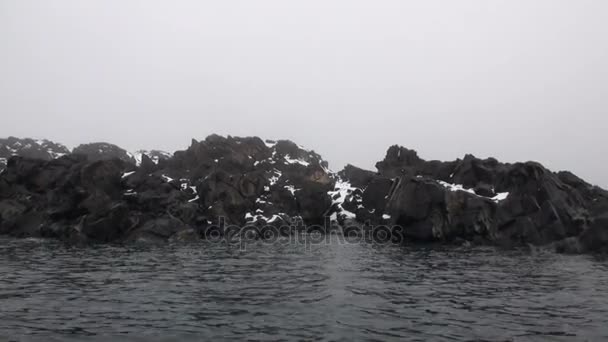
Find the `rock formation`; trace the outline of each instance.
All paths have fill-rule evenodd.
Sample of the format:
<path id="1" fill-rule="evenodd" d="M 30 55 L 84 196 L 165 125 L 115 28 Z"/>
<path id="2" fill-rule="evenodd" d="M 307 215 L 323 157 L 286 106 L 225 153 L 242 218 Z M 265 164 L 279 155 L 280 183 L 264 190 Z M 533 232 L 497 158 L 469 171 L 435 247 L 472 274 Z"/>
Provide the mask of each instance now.
<path id="1" fill-rule="evenodd" d="M 576 253 L 608 250 L 608 192 L 585 182 L 569 172 L 554 173 L 535 162 L 504 164 L 494 159 L 479 159 L 469 155 L 460 160 L 446 162 L 422 160 L 415 151 L 397 146 L 389 147 L 385 159 L 377 163 L 378 173 L 348 165 L 339 173 L 332 173 L 321 156 L 290 141 L 264 141 L 257 137 L 242 138 L 211 135 L 201 142 L 194 140 L 188 149 L 171 154 L 159 151 L 142 151 L 132 154 L 114 145 L 103 143 L 81 145 L 71 152 L 62 145 L 43 140 L 9 138 L 0 141 L 0 184 L 0 234 L 22 237 L 50 237 L 74 243 L 141 242 L 181 241 L 204 238 L 220 219 L 228 226 L 323 226 L 329 219 L 334 227 L 367 226 L 387 226 L 400 243 L 470 243 L 500 245 L 509 247 L 531 245 L 550 247 L 558 251 Z"/>

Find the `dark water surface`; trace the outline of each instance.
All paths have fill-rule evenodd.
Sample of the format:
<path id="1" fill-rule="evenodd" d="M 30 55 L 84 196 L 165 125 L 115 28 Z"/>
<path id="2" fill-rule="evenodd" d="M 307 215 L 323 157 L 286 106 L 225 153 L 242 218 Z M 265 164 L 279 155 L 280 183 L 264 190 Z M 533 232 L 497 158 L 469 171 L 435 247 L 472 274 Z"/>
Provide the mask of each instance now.
<path id="1" fill-rule="evenodd" d="M 253 243 L 245 250 L 223 244 L 206 242 L 194 245 L 171 245 L 151 247 L 116 247 L 68 248 L 52 241 L 0 239 L 0 339 L 31 340 L 108 340 L 242 340 L 316 340 L 339 341 L 365 340 L 424 341 L 597 341 L 608 340 L 608 261 L 590 256 L 563 256 L 545 252 L 503 251 L 490 248 L 476 249 L 454 248 L 420 248 L 385 245 L 334 243 L 307 247 L 284 243 Z"/>

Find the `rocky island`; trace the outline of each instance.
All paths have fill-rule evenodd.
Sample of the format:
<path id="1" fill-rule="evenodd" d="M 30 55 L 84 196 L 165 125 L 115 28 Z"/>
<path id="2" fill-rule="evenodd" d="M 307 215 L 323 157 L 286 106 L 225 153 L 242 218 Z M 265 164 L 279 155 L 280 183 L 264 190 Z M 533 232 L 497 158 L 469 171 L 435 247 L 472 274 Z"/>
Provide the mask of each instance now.
<path id="1" fill-rule="evenodd" d="M 493 159 L 479 159 L 471 155 L 449 162 L 422 160 L 415 151 L 399 146 L 390 146 L 383 160 L 376 164 L 377 171 L 366 170 L 350 165 L 334 174 L 320 155 L 288 140 L 271 141 L 253 137 L 237 137 L 212 135 L 201 141 L 193 140 L 188 150 L 171 153 L 159 151 L 140 151 L 132 154 L 110 143 L 92 143 L 79 146 L 71 151 L 63 145 L 46 140 L 20 139 L 12 137 L 0 141 L 0 235 L 52 238 L 75 244 L 179 241 L 203 239 L 220 218 L 228 225 L 265 227 L 299 226 L 330 226 L 340 231 L 348 227 L 381 226 L 400 234 L 399 243 L 439 243 L 482 244 L 512 247 L 530 245 L 547 247 L 566 254 L 608 251 L 608 192 L 581 179 L 569 172 L 552 172 L 536 162 L 506 164 Z"/>

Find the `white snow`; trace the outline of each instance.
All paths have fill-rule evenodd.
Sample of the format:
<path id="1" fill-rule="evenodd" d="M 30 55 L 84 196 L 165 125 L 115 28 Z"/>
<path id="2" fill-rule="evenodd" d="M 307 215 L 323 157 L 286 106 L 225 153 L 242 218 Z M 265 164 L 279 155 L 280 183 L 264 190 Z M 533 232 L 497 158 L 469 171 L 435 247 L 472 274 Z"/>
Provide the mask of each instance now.
<path id="1" fill-rule="evenodd" d="M 274 147 L 276 144 L 276 142 L 272 142 L 268 140 L 267 140 L 264 142 L 267 147 L 270 148 L 274 148 Z"/>
<path id="2" fill-rule="evenodd" d="M 167 158 L 171 158 L 172 154 L 167 152 L 159 151 L 154 151 L 155 155 L 152 156 L 152 151 L 144 150 L 140 150 L 133 153 L 131 153 L 127 152 L 128 155 L 134 159 L 135 159 L 136 165 L 136 166 L 140 166 L 142 161 L 143 156 L 144 154 L 148 156 L 154 164 L 158 164 L 160 160 L 159 154 L 160 155 L 164 156 Z"/>
<path id="3" fill-rule="evenodd" d="M 383 214 L 382 218 L 386 220 L 390 220 L 391 218 L 391 216 L 387 214 Z"/>
<path id="4" fill-rule="evenodd" d="M 500 202 L 508 198 L 508 197 L 510 193 L 508 192 L 502 192 L 504 193 L 499 193 L 494 197 L 491 199 L 496 202 Z"/>
<path id="5" fill-rule="evenodd" d="M 245 216 L 245 219 L 250 222 L 264 220 L 269 223 L 275 222 L 276 220 L 281 219 L 281 215 L 285 215 L 282 213 L 277 214 L 279 215 L 272 215 L 270 218 L 260 214 L 256 215 L 252 215 L 252 214 L 248 212 Z M 260 211 L 259 208 L 257 212 L 256 210 L 256 213 Z"/>
<path id="6" fill-rule="evenodd" d="M 62 157 L 66 155 L 66 153 L 61 153 L 55 152 L 51 149 L 48 149 L 47 151 L 51 156 L 53 159 L 57 159 Z"/>
<path id="7" fill-rule="evenodd" d="M 286 157 L 285 155 L 285 159 L 288 164 L 299 164 L 307 167 L 308 166 L 311 164 L 307 162 L 306 161 L 297 159 L 293 159 L 291 158 L 287 155 Z"/>
<path id="8" fill-rule="evenodd" d="M 491 197 L 487 197 L 479 195 L 472 189 L 468 189 L 466 188 L 462 185 L 456 184 L 451 184 L 443 181 L 437 180 L 438 183 L 451 191 L 463 191 L 469 193 L 478 197 L 489 199 L 497 203 L 502 201 L 504 200 L 509 196 L 509 192 L 499 193 L 495 196 L 490 198 Z"/>
<path id="9" fill-rule="evenodd" d="M 295 195 L 295 192 L 298 190 L 292 185 L 286 185 L 284 188 L 292 193 L 292 195 Z"/>
<path id="10" fill-rule="evenodd" d="M 142 159 L 142 155 L 141 151 L 140 151 L 133 153 L 127 152 L 127 155 L 135 160 L 135 165 L 139 167 L 141 164 Z"/>
<path id="11" fill-rule="evenodd" d="M 453 192 L 458 191 L 462 191 L 467 192 L 474 195 L 477 195 L 473 189 L 467 189 L 462 185 L 456 184 L 452 184 L 442 181 L 438 180 L 437 182 L 441 185 Z"/>
<path id="12" fill-rule="evenodd" d="M 160 176 L 167 182 L 171 182 L 175 179 L 173 179 L 165 175 Z"/>
<path id="13" fill-rule="evenodd" d="M 121 178 L 122 179 L 124 179 L 130 176 L 136 172 L 134 171 L 130 171 L 132 172 L 127 172 L 122 175 Z"/>
<path id="14" fill-rule="evenodd" d="M 275 169 L 274 172 L 273 176 L 269 178 L 270 184 L 271 186 L 275 185 L 282 176 L 282 173 L 278 170 Z"/>
<path id="15" fill-rule="evenodd" d="M 271 223 L 281 218 L 280 217 L 279 215 L 274 215 L 268 220 L 266 221 L 269 223 Z"/>
<path id="16" fill-rule="evenodd" d="M 195 202 L 195 201 L 199 200 L 199 196 L 197 195 L 196 197 L 188 201 L 191 203 L 191 202 Z"/>
<path id="17" fill-rule="evenodd" d="M 349 182 L 339 179 L 336 183 L 334 191 L 327 192 L 333 200 L 333 204 L 338 206 L 341 211 L 342 216 L 343 214 L 347 218 L 352 219 L 356 218 L 356 214 L 346 210 L 341 206 L 345 201 L 348 195 L 349 195 L 358 188 L 353 187 Z M 331 217 L 332 221 L 337 219 L 337 213 L 333 213 Z M 334 199 L 337 194 L 339 196 Z"/>

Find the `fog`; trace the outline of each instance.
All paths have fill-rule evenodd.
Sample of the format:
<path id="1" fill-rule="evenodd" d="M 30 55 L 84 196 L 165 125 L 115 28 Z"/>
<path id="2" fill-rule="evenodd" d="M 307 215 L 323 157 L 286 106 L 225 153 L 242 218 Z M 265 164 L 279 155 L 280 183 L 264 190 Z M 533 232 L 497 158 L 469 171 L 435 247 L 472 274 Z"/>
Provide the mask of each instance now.
<path id="1" fill-rule="evenodd" d="M 608 2 L 601 0 L 456 0 L 367 0 L 224 0 L 218 1 L 84 0 L 0 0 L 0 136 L 44 137 L 72 146 L 91 141 L 109 141 L 130 150 L 156 148 L 172 151 L 188 147 L 191 138 L 202 139 L 211 133 L 289 139 L 321 153 L 335 171 L 348 163 L 371 169 L 390 145 L 397 144 L 418 150 L 422 158 L 452 160 L 470 152 L 479 157 L 493 156 L 506 162 L 536 160 L 555 170 L 567 169 L 596 184 L 608 187 Z"/>

